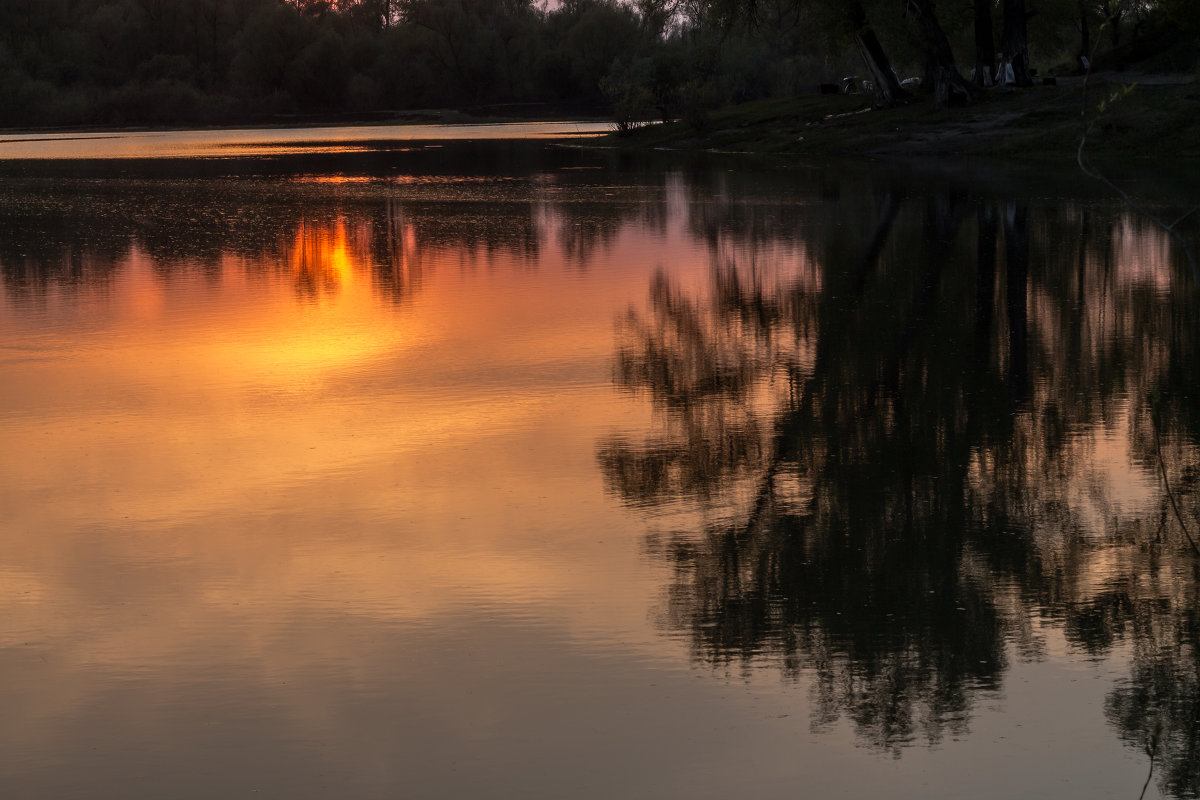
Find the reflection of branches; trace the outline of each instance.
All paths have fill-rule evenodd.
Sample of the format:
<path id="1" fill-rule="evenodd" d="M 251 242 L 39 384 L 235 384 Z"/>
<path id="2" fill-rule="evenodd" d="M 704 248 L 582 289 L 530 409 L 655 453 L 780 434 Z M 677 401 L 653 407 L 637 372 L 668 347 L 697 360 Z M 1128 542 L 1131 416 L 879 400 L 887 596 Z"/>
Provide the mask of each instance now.
<path id="1" fill-rule="evenodd" d="M 100 202 L 88 203 L 88 199 L 60 198 L 52 187 L 35 182 L 26 183 L 8 180 L 0 197 L 0 274 L 9 290 L 19 297 L 40 295 L 53 285 L 68 287 L 103 286 L 110 282 L 116 272 L 117 264 L 129 255 L 136 223 L 127 215 Z"/>
<path id="2" fill-rule="evenodd" d="M 642 315 L 632 309 L 619 321 L 614 383 L 631 391 L 645 391 L 669 413 L 668 436 L 638 448 L 618 437 L 605 442 L 600 451 L 601 465 L 624 496 L 644 501 L 674 495 L 706 495 L 719 488 L 733 473 L 757 469 L 768 450 L 769 427 L 762 422 L 761 406 L 772 398 L 772 376 L 797 368 L 793 355 L 788 355 L 785 327 L 795 332 L 802 304 L 789 308 L 767 292 L 757 276 L 744 277 L 735 264 L 717 264 L 712 271 L 713 294 L 705 304 L 686 299 L 661 270 L 651 282 L 649 315 Z"/>
<path id="3" fill-rule="evenodd" d="M 581 269 L 586 268 L 598 252 L 611 245 L 626 222 L 639 216 L 644 211 L 639 203 L 565 203 L 555 208 L 560 222 L 558 235 L 563 253 L 574 266 Z"/>
<path id="4" fill-rule="evenodd" d="M 1150 775 L 1157 769 L 1159 782 L 1164 792 L 1179 797 L 1196 797 L 1200 792 L 1200 730 L 1195 721 L 1200 715 L 1200 624 L 1196 612 L 1194 587 L 1190 587 L 1168 614 L 1162 608 L 1163 598 L 1179 591 L 1176 587 L 1164 586 L 1165 594 L 1156 597 L 1149 592 L 1138 604 L 1133 615 L 1137 631 L 1129 681 L 1110 692 L 1106 700 L 1106 715 L 1127 743 L 1144 751 L 1151 759 Z"/>
<path id="5" fill-rule="evenodd" d="M 1147 744 L 1145 750 L 1149 759 L 1149 766 L 1146 779 L 1139 796 L 1139 800 L 1143 800 L 1147 789 L 1151 781 L 1153 776 L 1158 747 L 1162 729 L 1162 725 L 1161 720 L 1158 720 L 1149 742 Z"/>
<path id="6" fill-rule="evenodd" d="M 1181 513 L 1174 493 L 1171 488 L 1162 454 L 1161 444 L 1158 431 L 1157 409 L 1152 406 L 1150 415 L 1157 461 L 1161 474 L 1164 491 L 1174 512 L 1176 518 L 1186 538 L 1196 555 L 1200 556 L 1200 549 Z"/>
<path id="7" fill-rule="evenodd" d="M 1114 92 L 1098 105 L 1098 115 L 1089 119 L 1088 94 L 1094 60 L 1100 42 L 1098 36 L 1085 72 L 1082 93 L 1081 130 L 1076 160 L 1079 167 L 1085 174 L 1101 182 L 1120 197 L 1133 210 L 1159 227 L 1176 241 L 1184 254 L 1196 281 L 1200 284 L 1200 269 L 1187 241 L 1180 232 L 1179 226 L 1200 207 L 1191 209 L 1173 222 L 1168 223 L 1134 200 L 1130 194 L 1110 179 L 1092 164 L 1086 153 L 1088 139 L 1099 119 L 1110 105 L 1121 100 L 1134 91 L 1136 85 L 1125 86 Z M 1113 24 L 1115 17 L 1111 17 L 1107 24 Z"/>
<path id="8" fill-rule="evenodd" d="M 853 264 L 826 296 L 792 286 L 771 296 L 734 266 L 713 272 L 711 303 L 684 300 L 660 274 L 652 285 L 651 317 L 623 322 L 616 375 L 619 385 L 648 388 L 672 419 L 686 420 L 677 449 L 679 466 L 693 458 L 705 466 L 700 477 L 679 467 L 675 475 L 701 479 L 664 485 L 661 442 L 601 444 L 601 458 L 612 485 L 637 502 L 655 502 L 666 487 L 673 496 L 727 494 L 732 473 L 753 481 L 748 501 L 708 522 L 701 542 L 677 536 L 666 551 L 676 559 L 679 582 L 670 594 L 669 623 L 690 631 L 701 655 L 715 662 L 777 652 L 788 670 L 814 669 L 820 720 L 849 714 L 867 742 L 883 748 L 897 747 L 919 734 L 932 741 L 963 725 L 970 702 L 966 685 L 990 686 L 1001 662 L 1000 619 L 984 573 L 969 569 L 954 492 L 938 496 L 930 491 L 943 464 L 966 464 L 962 457 L 945 458 L 958 446 L 928 436 L 914 376 L 943 374 L 925 361 L 924 344 L 936 339 L 945 268 L 956 248 L 963 205 L 953 197 L 934 197 L 926 210 L 924 238 L 932 244 L 913 264 L 891 264 L 872 280 L 902 205 L 895 193 L 884 193 L 863 251 Z M 728 435 L 727 421 L 734 408 L 740 420 L 763 419 L 767 436 L 750 461 L 738 449 L 709 444 Z M 763 380 L 781 370 L 790 377 L 789 391 L 767 409 L 746 402 Z M 780 361 L 773 344 L 815 338 L 810 365 Z M 885 318 L 872 314 L 863 298 L 885 296 L 893 308 Z M 859 364 L 871 365 L 865 376 L 855 372 Z"/>
<path id="9" fill-rule="evenodd" d="M 644 387 L 669 404 L 692 403 L 718 394 L 742 400 L 760 375 L 771 368 L 778 353 L 772 352 L 771 327 L 780 315 L 780 308 L 766 303 L 760 286 L 746 290 L 736 269 L 714 270 L 715 295 L 710 310 L 699 307 L 674 290 L 664 271 L 657 272 L 650 285 L 652 320 L 644 319 L 631 310 L 622 323 L 622 343 L 618 347 L 616 375 L 617 384 L 633 389 Z"/>
<path id="10" fill-rule="evenodd" d="M 1200 269 L 1188 243 L 1180 231 L 1179 225 L 1198 210 L 1194 208 L 1186 212 L 1174 222 L 1167 222 L 1133 199 L 1131 195 L 1092 165 L 1084 152 L 1086 133 L 1081 139 L 1077 154 L 1077 163 L 1085 174 L 1100 181 L 1119 196 L 1128 206 L 1160 228 L 1174 239 L 1180 247 L 1195 279 L 1200 283 Z"/>
<path id="11" fill-rule="evenodd" d="M 976 693 L 999 685 L 1009 640 L 1028 658 L 1042 653 L 1032 609 L 1057 620 L 1069 642 L 1101 655 L 1123 640 L 1142 641 L 1145 615 L 1179 613 L 1176 604 L 1154 606 L 1148 576 L 1169 575 L 1175 552 L 1154 543 L 1155 518 L 1143 512 L 1162 495 L 1126 500 L 1113 496 L 1118 480 L 1154 492 L 1149 467 L 1154 439 L 1128 401 L 1173 373 L 1168 364 L 1188 365 L 1193 345 L 1173 340 L 1181 298 L 1145 289 L 1133 264 L 1116 257 L 1104 222 L 1066 208 L 1049 225 L 1022 203 L 980 206 L 972 248 L 961 246 L 969 208 L 962 194 L 931 193 L 917 227 L 909 216 L 922 208 L 883 192 L 851 250 L 832 235 L 805 245 L 826 258 L 817 276 L 802 286 L 773 285 L 744 264 L 713 270 L 707 291 L 688 298 L 661 273 L 654 278 L 648 311 L 619 320 L 616 384 L 652 397 L 664 426 L 644 441 L 621 435 L 600 444 L 600 459 L 611 487 L 632 503 L 682 510 L 690 499 L 701 522 L 651 539 L 652 552 L 671 560 L 676 572 L 661 615 L 662 625 L 687 633 L 697 657 L 715 665 L 776 663 L 789 674 L 810 673 L 816 726 L 849 717 L 863 741 L 885 750 L 964 729 Z M 1064 270 L 1043 255 L 1042 229 L 1059 234 L 1078 224 L 1083 245 Z M 1109 472 L 1122 436 L 1130 474 Z M 762 393 L 776 374 L 787 376 L 787 392 Z"/>

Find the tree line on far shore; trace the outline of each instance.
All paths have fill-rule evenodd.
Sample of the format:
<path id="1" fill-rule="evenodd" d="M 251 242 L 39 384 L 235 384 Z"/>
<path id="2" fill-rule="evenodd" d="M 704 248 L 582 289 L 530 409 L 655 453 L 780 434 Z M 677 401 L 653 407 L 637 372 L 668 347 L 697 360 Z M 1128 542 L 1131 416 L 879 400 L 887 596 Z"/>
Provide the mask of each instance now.
<path id="1" fill-rule="evenodd" d="M 1181 67 L 1194 65 L 1196 29 L 1185 0 L 1036 0 L 984 0 L 935 6 L 931 0 L 495 0 L 0 0 L 0 126 L 207 124 L 395 113 L 407 110 L 457 108 L 484 114 L 613 113 L 624 119 L 699 115 L 720 104 L 804 93 L 855 75 L 854 87 L 868 86 L 877 105 L 890 105 L 907 94 L 898 76 L 917 75 L 942 104 L 965 98 L 1011 64 L 1017 83 L 1028 82 L 1030 64 L 1068 69 L 1102 41 L 1101 52 L 1118 53 L 1148 32 L 1170 32 Z"/>

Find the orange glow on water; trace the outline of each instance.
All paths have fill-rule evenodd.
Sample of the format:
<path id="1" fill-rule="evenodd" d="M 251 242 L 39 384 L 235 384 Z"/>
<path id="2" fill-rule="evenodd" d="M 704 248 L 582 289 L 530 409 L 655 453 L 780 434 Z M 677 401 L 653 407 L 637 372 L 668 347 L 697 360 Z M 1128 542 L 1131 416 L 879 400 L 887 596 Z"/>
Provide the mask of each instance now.
<path id="1" fill-rule="evenodd" d="M 355 256 L 348 251 L 346 224 L 342 218 L 330 227 L 303 224 L 296 233 L 288 252 L 288 266 L 295 279 L 298 290 L 314 296 L 336 293 L 346 288 L 353 279 L 356 266 Z"/>
<path id="2" fill-rule="evenodd" d="M 922 203 L 912 203 L 855 301 L 845 266 L 858 258 L 870 193 L 825 218 L 819 204 L 770 201 L 677 175 L 647 188 L 613 173 L 580 188 L 555 171 L 517 185 L 492 177 L 302 175 L 199 185 L 192 225 L 127 226 L 121 205 L 83 236 L 49 222 L 44 251 L 28 235 L 0 254 L 0 686 L 8 687 L 11 764 L 32 755 L 79 782 L 110 762 L 111 786 L 156 764 L 170 783 L 219 772 L 253 787 L 299 766 L 300 788 L 323 792 L 345 774 L 379 776 L 366 796 L 486 796 L 497 787 L 520 794 L 511 774 L 482 773 L 475 791 L 446 789 L 447 776 L 490 762 L 537 775 L 597 752 L 597 772 L 629 774 L 629 783 L 595 796 L 704 794 L 712 777 L 749 764 L 745 789 L 806 786 L 821 775 L 871 773 L 882 790 L 816 793 L 875 797 L 895 782 L 897 759 L 852 760 L 857 720 L 826 690 L 895 701 L 894 687 L 975 651 L 955 644 L 1036 628 L 1055 663 L 1021 661 L 944 685 L 976 705 L 946 712 L 1021 737 L 1036 726 L 1030 708 L 1066 721 L 1039 734 L 1048 742 L 1075 741 L 1075 721 L 1048 702 L 1067 682 L 1031 687 L 1023 675 L 1086 662 L 1071 654 L 1063 619 L 1029 598 L 1060 592 L 1032 571 L 1047 563 L 1075 576 L 1061 598 L 1103 601 L 1120 579 L 1176 558 L 1159 544 L 1143 549 L 1133 533 L 1157 525 L 1161 496 L 1136 379 L 1168 375 L 1167 339 L 1141 336 L 1148 320 L 1171 321 L 1161 242 L 1118 230 L 1118 266 L 1073 256 L 1066 275 L 1109 274 L 1071 304 L 1055 284 L 1030 278 L 1026 304 L 1031 380 L 1021 407 L 1002 407 L 1015 306 L 997 292 L 986 331 L 973 327 L 980 302 L 971 269 L 943 269 L 936 296 L 914 278 Z M 994 531 L 952 504 L 969 494 L 985 514 L 1030 515 L 1029 559 L 990 549 L 1021 523 Z M 921 778 L 960 768 L 963 787 L 981 785 L 958 728 L 916 766 Z M 1092 371 L 1132 376 L 1096 414 L 1079 404 Z M 1173 479 L 1200 458 L 1178 432 L 1163 439 Z M 661 765 L 662 780 L 645 780 L 613 742 Z M 791 569 L 812 577 L 813 603 L 792 603 Z M 1013 712 L 983 711 L 1006 676 Z M 975 333 L 986 352 L 966 354 L 946 331 Z M 249 221 L 234 218 L 220 192 L 234 184 Z M 884 601 L 911 588 L 920 596 L 911 615 Z M 833 769 L 818 739 L 832 736 L 846 757 Z M 562 797 L 588 782 L 570 774 L 550 793 Z M 990 759 L 1004 736 L 983 735 L 974 745 Z M 1100 683 L 1088 680 L 1088 712 L 1104 705 Z M 915 680 L 915 718 L 935 720 Z M 1064 396 L 1080 410 L 1057 433 Z M 1173 603 L 1195 608 L 1190 576 Z M 868 665 L 876 636 L 893 649 Z M 990 398 L 978 417 L 966 407 L 976 394 Z M 118 198 L 147 190 L 113 181 Z M 1122 286 L 1156 299 L 1140 306 Z M 911 349 L 896 356 L 891 330 Z M 937 296 L 936 314 L 914 301 Z"/>
<path id="3" fill-rule="evenodd" d="M 252 511 L 265 496 L 289 506 L 291 492 L 359 476 L 341 490 L 356 505 L 387 506 L 397 474 L 426 484 L 411 460 L 417 452 L 427 473 L 466 446 L 476 453 L 469 471 L 481 476 L 513 472 L 509 449 L 496 443 L 515 434 L 541 438 L 549 430 L 576 431 L 617 409 L 609 396 L 606 354 L 614 309 L 628 300 L 622 279 L 600 275 L 583 294 L 577 277 L 553 256 L 535 281 L 527 277 L 523 253 L 491 252 L 487 277 L 463 271 L 463 264 L 479 256 L 423 243 L 416 227 L 399 218 L 387 232 L 370 220 L 342 216 L 326 221 L 304 221 L 259 256 L 224 254 L 213 270 L 180 270 L 166 279 L 145 250 L 136 246 L 119 266 L 112 288 L 61 297 L 48 319 L 47 357 L 11 365 L 0 399 L 6 409 L 38 407 L 38 419 L 0 419 L 7 446 L 0 465 L 13 490 L 48 490 L 69 473 L 84 481 L 50 506 L 23 506 L 15 518 L 25 530 L 83 523 L 130 528 Z M 399 305 L 384 293 L 393 287 L 376 274 L 377 246 L 391 247 L 390 260 L 406 299 Z M 575 360 L 558 393 L 537 387 L 538 371 Z M 69 327 L 77 319 L 91 319 L 101 330 L 77 339 Z M 590 474 L 593 458 L 586 447 L 579 468 Z M 86 398 L 69 390 L 72 385 L 89 386 Z"/>

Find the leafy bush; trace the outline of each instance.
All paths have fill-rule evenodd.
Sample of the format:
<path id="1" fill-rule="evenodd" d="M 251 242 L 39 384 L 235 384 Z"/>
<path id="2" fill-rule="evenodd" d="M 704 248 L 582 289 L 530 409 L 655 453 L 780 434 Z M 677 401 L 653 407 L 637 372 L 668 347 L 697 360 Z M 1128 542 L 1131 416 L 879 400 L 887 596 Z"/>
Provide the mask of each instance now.
<path id="1" fill-rule="evenodd" d="M 716 86 L 710 82 L 697 79 L 691 79 L 680 88 L 680 110 L 683 121 L 697 132 L 703 132 L 708 129 L 710 122 L 710 113 L 720 105 L 719 94 Z"/>
<path id="2" fill-rule="evenodd" d="M 610 103 L 618 132 L 627 133 L 649 122 L 655 112 L 654 77 L 654 64 L 651 58 L 636 58 L 627 62 L 620 59 L 615 60 L 609 72 L 599 83 L 606 100 Z"/>

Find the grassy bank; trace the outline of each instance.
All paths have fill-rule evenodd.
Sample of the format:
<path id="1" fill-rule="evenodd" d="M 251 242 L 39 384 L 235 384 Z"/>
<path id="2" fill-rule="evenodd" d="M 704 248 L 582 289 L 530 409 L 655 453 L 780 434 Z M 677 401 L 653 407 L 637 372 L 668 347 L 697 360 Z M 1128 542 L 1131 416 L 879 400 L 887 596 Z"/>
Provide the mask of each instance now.
<path id="1" fill-rule="evenodd" d="M 919 96 L 912 102 L 890 110 L 872 110 L 864 95 L 809 96 L 756 102 L 713 111 L 701 127 L 679 122 L 646 126 L 626 135 L 611 134 L 604 143 L 613 147 L 745 152 L 793 156 L 863 155 L 884 156 L 984 155 L 1025 158 L 1072 158 L 1078 145 L 1085 88 L 1083 78 L 1062 78 L 1057 85 L 1015 89 L 989 89 L 968 106 L 940 111 L 933 110 L 931 99 Z M 1148 75 L 1112 72 L 1093 75 L 1086 90 L 1089 114 L 1099 116 L 1089 140 L 1089 153 L 1095 158 L 1200 158 L 1200 82 L 1192 75 Z M 1100 113 L 1096 110 L 1100 102 L 1131 83 L 1136 88 Z"/>

